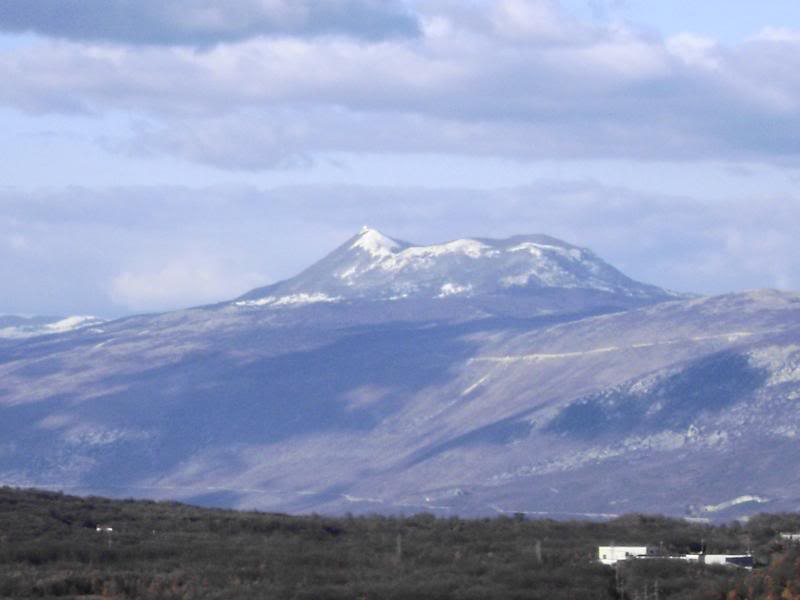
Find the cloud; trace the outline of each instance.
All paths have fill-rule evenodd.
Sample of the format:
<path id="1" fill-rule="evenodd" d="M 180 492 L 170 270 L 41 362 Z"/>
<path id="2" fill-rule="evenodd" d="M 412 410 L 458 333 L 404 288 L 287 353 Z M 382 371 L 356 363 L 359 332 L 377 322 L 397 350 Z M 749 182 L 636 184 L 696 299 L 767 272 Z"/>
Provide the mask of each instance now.
<path id="1" fill-rule="evenodd" d="M 105 316 L 145 310 L 162 310 L 231 299 L 247 290 L 294 275 L 335 248 L 366 223 L 394 237 L 424 244 L 464 237 L 504 237 L 520 233 L 546 233 L 590 248 L 633 278 L 682 291 L 716 293 L 763 287 L 800 290 L 800 241 L 795 230 L 800 218 L 800 198 L 756 198 L 719 201 L 654 194 L 586 181 L 543 181 L 526 186 L 488 190 L 331 186 L 288 187 L 269 190 L 250 187 L 177 188 L 148 186 L 102 190 L 77 189 L 43 192 L 0 192 L 0 241 L 23 230 L 27 241 L 23 252 L 0 244 L 0 278 L 7 283 L 0 312 L 52 314 L 89 313 Z"/>
<path id="2" fill-rule="evenodd" d="M 135 271 L 125 271 L 115 276 L 110 283 L 109 293 L 110 299 L 113 303 L 133 311 L 163 310 L 165 308 L 177 308 L 200 304 L 217 302 L 230 297 L 234 290 L 246 291 L 262 284 L 265 278 L 263 274 L 243 272 L 224 264 L 217 258 L 194 253 L 170 258 L 152 265 L 147 269 Z"/>
<path id="3" fill-rule="evenodd" d="M 344 36 L 306 36 L 252 37 L 204 49 L 170 45 L 140 47 L 42 39 L 0 52 L 0 104 L 33 113 L 80 113 L 86 115 L 127 115 L 132 123 L 127 134 L 114 133 L 99 141 L 107 149 L 155 156 L 166 155 L 227 169 L 265 170 L 308 167 L 324 153 L 430 153 L 500 156 L 524 159 L 619 158 L 637 160 L 722 160 L 800 166 L 800 37 L 783 30 L 768 30 L 737 46 L 721 46 L 711 39 L 686 33 L 664 40 L 626 26 L 590 25 L 567 17 L 554 2 L 543 0 L 499 0 L 485 4 L 441 1 L 415 4 L 421 33 L 415 38 L 368 40 Z M 258 10 L 277 11 L 307 4 L 261 3 Z M 143 2 L 141 10 L 161 11 L 172 5 Z M 331 8 L 307 10 L 308 19 L 320 18 Z M 231 11 L 231 20 L 249 3 Z"/>
<path id="4" fill-rule="evenodd" d="M 751 39 L 755 41 L 778 42 L 778 43 L 783 42 L 790 44 L 795 44 L 800 42 L 800 30 L 778 27 L 765 27 L 754 36 Z"/>
<path id="5" fill-rule="evenodd" d="M 499 0 L 493 4 L 489 12 L 489 24 L 497 35 L 510 39 L 524 40 L 537 39 L 543 41 L 561 41 L 568 40 L 573 32 L 575 24 L 567 21 L 561 12 L 557 3 L 549 0 L 540 1 L 520 0 Z"/>
<path id="6" fill-rule="evenodd" d="M 718 69 L 721 65 L 721 61 L 719 48 L 713 39 L 689 33 L 682 33 L 671 37 L 666 40 L 666 48 L 669 53 L 677 57 L 689 66 L 695 66 L 708 69 Z"/>
<path id="7" fill-rule="evenodd" d="M 187 45 L 207 46 L 222 42 L 232 42 L 262 35 L 285 35 L 308 36 L 339 34 L 372 40 L 398 36 L 414 36 L 417 31 L 417 20 L 398 3 L 387 0 L 238 0 L 227 2 L 216 0 L 57 0 L 0 0 L 0 30 L 8 32 L 34 32 L 42 35 L 81 41 L 98 41 L 128 44 Z"/>

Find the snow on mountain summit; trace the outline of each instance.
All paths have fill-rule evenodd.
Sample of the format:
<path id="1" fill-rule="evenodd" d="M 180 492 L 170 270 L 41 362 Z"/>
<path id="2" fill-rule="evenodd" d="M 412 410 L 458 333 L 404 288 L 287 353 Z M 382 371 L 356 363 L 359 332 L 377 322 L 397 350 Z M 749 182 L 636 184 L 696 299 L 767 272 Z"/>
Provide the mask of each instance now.
<path id="1" fill-rule="evenodd" d="M 400 247 L 399 243 L 387 237 L 378 231 L 370 228 L 368 226 L 364 226 L 359 233 L 356 241 L 352 244 L 351 248 L 356 249 L 360 249 L 368 253 L 374 257 L 383 257 L 391 255 L 394 251 Z"/>
<path id="2" fill-rule="evenodd" d="M 327 256 L 292 279 L 249 292 L 235 301 L 238 306 L 293 306 L 318 302 L 330 303 L 357 299 L 368 300 L 394 300 L 406 298 L 422 298 L 435 299 L 486 295 L 532 293 L 546 289 L 587 290 L 648 300 L 665 299 L 674 296 L 670 292 L 631 280 L 588 250 L 545 235 L 524 235 L 503 239 L 469 238 L 431 245 L 416 245 L 392 238 L 372 228 L 364 227 L 357 234 Z"/>

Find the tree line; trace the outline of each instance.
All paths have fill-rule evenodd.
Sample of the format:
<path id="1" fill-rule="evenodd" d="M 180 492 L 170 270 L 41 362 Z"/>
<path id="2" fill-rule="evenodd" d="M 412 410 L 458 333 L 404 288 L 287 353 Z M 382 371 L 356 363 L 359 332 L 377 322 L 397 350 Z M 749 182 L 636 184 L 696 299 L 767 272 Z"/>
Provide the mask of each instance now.
<path id="1" fill-rule="evenodd" d="M 0 488 L 0 598 L 41 598 L 242 599 L 265 598 L 308 600 L 369 599 L 618 600 L 685 599 L 750 600 L 800 598 L 800 557 L 797 548 L 780 541 L 779 531 L 800 531 L 800 515 L 757 515 L 748 522 L 713 526 L 648 515 L 629 515 L 607 522 L 532 520 L 521 515 L 479 519 L 439 518 L 426 514 L 407 516 L 299 516 L 202 508 L 178 503 L 75 497 L 53 492 Z M 628 562 L 615 569 L 596 562 L 598 545 L 659 544 L 666 554 L 705 550 L 710 553 L 739 552 L 751 547 L 759 566 L 753 572 L 663 560 Z"/>

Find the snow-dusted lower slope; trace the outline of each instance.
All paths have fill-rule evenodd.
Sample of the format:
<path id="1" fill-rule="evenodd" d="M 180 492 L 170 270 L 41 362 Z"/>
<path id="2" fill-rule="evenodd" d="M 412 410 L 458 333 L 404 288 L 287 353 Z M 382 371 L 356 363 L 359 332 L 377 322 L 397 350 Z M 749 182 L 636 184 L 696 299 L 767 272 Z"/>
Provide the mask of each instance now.
<path id="1" fill-rule="evenodd" d="M 0 339 L 17 339 L 68 332 L 83 328 L 102 324 L 105 320 L 92 316 L 44 317 L 0 316 Z"/>

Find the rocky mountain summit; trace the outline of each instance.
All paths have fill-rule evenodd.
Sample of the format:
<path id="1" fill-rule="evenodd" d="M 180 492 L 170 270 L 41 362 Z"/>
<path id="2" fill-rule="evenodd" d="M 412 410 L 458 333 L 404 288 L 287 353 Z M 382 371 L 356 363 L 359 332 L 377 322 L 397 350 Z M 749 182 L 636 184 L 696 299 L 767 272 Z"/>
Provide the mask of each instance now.
<path id="1" fill-rule="evenodd" d="M 800 294 L 765 290 L 710 297 L 683 296 L 631 280 L 587 250 L 544 236 L 521 236 L 503 240 L 461 240 L 434 246 L 415 246 L 366 229 L 296 277 L 212 306 L 121 319 L 52 335 L 0 341 L 0 484 L 39 486 L 110 495 L 182 499 L 204 504 L 299 512 L 433 512 L 469 515 L 514 512 L 566 517 L 646 511 L 717 519 L 767 510 L 796 510 L 800 504 L 800 411 Z"/>

